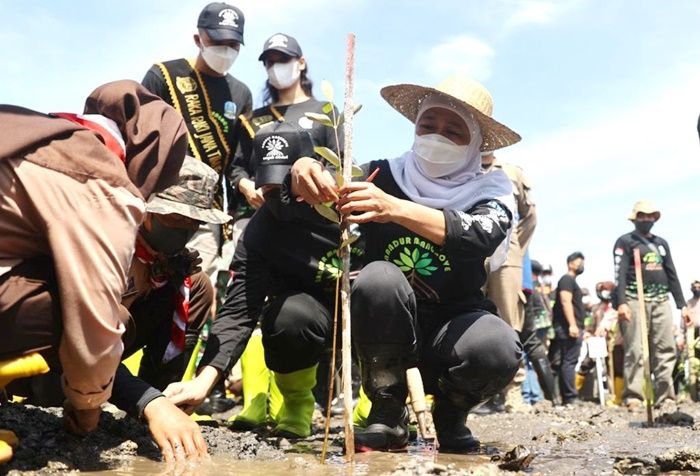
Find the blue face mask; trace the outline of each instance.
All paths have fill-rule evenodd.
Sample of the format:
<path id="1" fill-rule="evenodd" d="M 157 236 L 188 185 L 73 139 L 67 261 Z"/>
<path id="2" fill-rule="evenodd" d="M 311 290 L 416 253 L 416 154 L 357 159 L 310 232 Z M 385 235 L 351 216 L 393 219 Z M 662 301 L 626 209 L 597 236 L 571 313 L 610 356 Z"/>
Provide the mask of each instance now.
<path id="1" fill-rule="evenodd" d="M 181 251 L 196 233 L 196 230 L 192 230 L 177 228 L 173 228 L 165 226 L 160 222 L 155 214 L 151 221 L 151 230 L 147 231 L 143 226 L 139 232 L 149 246 L 159 253 L 166 255 L 174 255 Z"/>

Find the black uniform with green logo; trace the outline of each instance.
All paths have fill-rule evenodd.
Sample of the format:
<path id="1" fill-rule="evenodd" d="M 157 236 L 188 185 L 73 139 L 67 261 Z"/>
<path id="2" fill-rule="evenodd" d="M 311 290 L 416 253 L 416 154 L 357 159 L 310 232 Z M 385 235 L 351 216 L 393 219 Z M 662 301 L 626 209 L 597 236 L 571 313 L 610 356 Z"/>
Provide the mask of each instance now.
<path id="1" fill-rule="evenodd" d="M 672 294 L 678 309 L 682 308 L 685 304 L 683 293 L 671 255 L 668 243 L 661 237 L 654 235 L 646 237 L 635 231 L 621 236 L 617 241 L 614 248 L 617 302 L 621 304 L 631 299 L 637 299 L 637 287 L 635 273 L 633 253 L 634 248 L 639 248 L 642 266 L 645 302 L 665 302 L 668 298 L 668 292 Z"/>
<path id="2" fill-rule="evenodd" d="M 496 308 L 484 295 L 481 289 L 487 278 L 484 262 L 506 238 L 512 216 L 505 206 L 496 199 L 481 201 L 468 210 L 443 210 L 446 228 L 445 242 L 441 246 L 395 223 L 370 223 L 360 226 L 365 245 L 365 265 L 354 282 L 352 297 L 352 332 L 355 349 L 363 362 L 378 362 L 384 359 L 401 359 L 405 366 L 419 365 L 427 392 L 440 395 L 439 379 L 456 390 L 471 406 L 493 395 L 510 381 L 518 367 L 522 350 L 517 334 L 496 315 Z M 401 199 L 409 200 L 394 181 L 388 162 L 383 159 L 362 167 L 367 171 L 380 170 L 373 183 L 385 192 Z"/>

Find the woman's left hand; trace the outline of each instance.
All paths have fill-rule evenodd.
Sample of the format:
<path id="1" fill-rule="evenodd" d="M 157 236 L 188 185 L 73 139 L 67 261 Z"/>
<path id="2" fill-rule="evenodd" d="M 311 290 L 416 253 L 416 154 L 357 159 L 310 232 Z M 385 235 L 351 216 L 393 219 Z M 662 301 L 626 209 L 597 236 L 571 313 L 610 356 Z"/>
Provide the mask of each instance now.
<path id="1" fill-rule="evenodd" d="M 338 210 L 347 217 L 347 221 L 351 223 L 359 223 L 374 222 L 385 223 L 394 221 L 397 215 L 400 205 L 397 198 L 384 192 L 371 182 L 350 182 L 340 189 L 340 199 L 338 203 Z"/>

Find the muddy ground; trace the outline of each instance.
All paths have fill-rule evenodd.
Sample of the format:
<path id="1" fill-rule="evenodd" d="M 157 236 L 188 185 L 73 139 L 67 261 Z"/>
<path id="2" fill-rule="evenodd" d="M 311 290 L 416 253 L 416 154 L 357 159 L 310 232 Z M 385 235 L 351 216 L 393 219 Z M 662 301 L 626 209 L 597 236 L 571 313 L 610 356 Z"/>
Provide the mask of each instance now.
<path id="1" fill-rule="evenodd" d="M 370 474 L 413 475 L 419 474 L 466 475 L 516 474 L 511 470 L 520 468 L 533 475 L 590 474 L 689 474 L 700 471 L 700 403 L 682 403 L 676 412 L 658 416 L 655 428 L 645 428 L 645 414 L 586 403 L 573 407 L 537 407 L 528 413 L 514 413 L 469 417 L 469 426 L 482 441 L 484 448 L 479 454 L 461 455 L 435 454 L 431 445 L 418 440 L 410 445 L 407 453 L 367 453 L 359 455 L 353 469 L 345 465 L 342 454 L 341 420 L 333 421 L 329 463 L 322 467 L 318 462 L 322 439 L 321 418 L 317 420 L 316 436 L 295 442 L 272 437 L 265 430 L 258 433 L 235 433 L 214 422 L 202 422 L 202 430 L 212 456 L 210 460 L 173 467 L 160 462 L 159 453 L 144 424 L 122 415 L 104 412 L 99 430 L 85 438 L 74 437 L 63 432 L 60 416 L 62 410 L 13 405 L 0 407 L 0 428 L 12 429 L 20 438 L 21 444 L 13 461 L 0 467 L 0 474 L 59 474 L 74 471 L 99 471 L 105 474 L 259 474 L 263 475 Z M 507 454 L 519 445 L 515 456 Z M 521 466 L 529 461 L 529 468 Z"/>

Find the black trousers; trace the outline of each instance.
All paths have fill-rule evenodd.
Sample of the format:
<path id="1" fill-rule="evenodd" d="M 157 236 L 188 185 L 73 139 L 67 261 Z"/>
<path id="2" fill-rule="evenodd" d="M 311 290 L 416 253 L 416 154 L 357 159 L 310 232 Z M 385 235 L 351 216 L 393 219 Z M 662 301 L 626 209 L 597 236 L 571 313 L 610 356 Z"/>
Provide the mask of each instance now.
<path id="1" fill-rule="evenodd" d="M 332 314 L 329 310 L 329 306 L 324 304 L 309 294 L 297 291 L 288 291 L 273 297 L 263 311 L 261 326 L 266 365 L 271 370 L 281 373 L 288 373 L 308 368 L 318 363 L 323 353 L 332 331 Z"/>
<path id="2" fill-rule="evenodd" d="M 185 351 L 166 363 L 162 362 L 165 351 L 171 339 L 172 320 L 179 289 L 169 284 L 154 290 L 146 295 L 135 300 L 129 307 L 130 319 L 123 337 L 125 348 L 123 359 L 143 348 L 143 354 L 139 370 L 139 377 L 161 391 L 170 383 L 181 379 L 195 345 L 201 329 L 211 313 L 214 297 L 214 291 L 209 278 L 203 271 L 191 276 L 192 285 L 190 291 L 188 324 L 186 330 Z"/>
<path id="3" fill-rule="evenodd" d="M 555 327 L 555 336 L 550 345 L 549 354 L 549 358 L 554 370 L 558 372 L 559 388 L 561 397 L 564 402 L 578 397 L 578 392 L 575 386 L 575 367 L 581 350 L 582 342 L 582 337 L 574 338 L 568 336 L 568 330 L 561 327 Z"/>
<path id="4" fill-rule="evenodd" d="M 493 312 L 482 309 L 468 309 L 439 304 L 430 306 L 417 304 L 413 290 L 403 273 L 393 263 L 378 261 L 365 266 L 354 282 L 351 299 L 353 344 L 361 362 L 378 357 L 395 357 L 407 359 L 410 365 L 417 364 L 421 372 L 426 392 L 441 395 L 437 382 L 439 377 L 445 377 L 461 392 L 473 399 L 481 401 L 494 395 L 509 383 L 517 371 L 522 355 L 522 346 L 515 331 Z"/>

